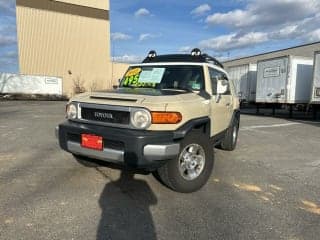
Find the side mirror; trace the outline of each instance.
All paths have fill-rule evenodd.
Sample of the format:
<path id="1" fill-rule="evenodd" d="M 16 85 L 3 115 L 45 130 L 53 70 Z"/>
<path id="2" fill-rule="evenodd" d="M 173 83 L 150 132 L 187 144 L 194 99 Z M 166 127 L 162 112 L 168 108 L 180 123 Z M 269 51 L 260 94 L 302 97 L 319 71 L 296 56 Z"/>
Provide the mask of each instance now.
<path id="1" fill-rule="evenodd" d="M 228 90 L 228 81 L 226 80 L 218 80 L 217 85 L 217 93 L 218 95 L 222 95 L 226 93 Z"/>

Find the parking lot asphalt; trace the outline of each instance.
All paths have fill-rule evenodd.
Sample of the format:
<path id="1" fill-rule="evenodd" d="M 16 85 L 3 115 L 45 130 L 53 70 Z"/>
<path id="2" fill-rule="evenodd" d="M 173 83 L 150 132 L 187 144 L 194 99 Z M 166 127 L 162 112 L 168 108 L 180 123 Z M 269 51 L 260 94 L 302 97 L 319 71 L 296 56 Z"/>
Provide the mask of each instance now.
<path id="1" fill-rule="evenodd" d="M 54 135 L 54 127 L 64 120 L 65 102 L 35 102 L 13 101 L 0 103 L 0 239 L 150 239 L 287 239 L 291 240 L 320 239 L 320 122 L 293 120 L 250 115 L 242 115 L 240 132 L 237 149 L 232 152 L 215 150 L 215 166 L 213 174 L 206 186 L 198 192 L 190 194 L 181 194 L 173 192 L 162 185 L 150 175 L 138 174 L 105 167 L 84 167 L 69 154 L 60 150 Z"/>

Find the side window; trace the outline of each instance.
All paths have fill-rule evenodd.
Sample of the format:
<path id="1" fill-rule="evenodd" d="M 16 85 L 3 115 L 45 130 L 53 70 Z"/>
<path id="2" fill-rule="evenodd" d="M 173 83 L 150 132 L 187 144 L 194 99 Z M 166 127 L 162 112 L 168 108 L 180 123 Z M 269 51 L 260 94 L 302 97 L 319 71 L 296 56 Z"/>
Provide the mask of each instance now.
<path id="1" fill-rule="evenodd" d="M 231 94 L 230 89 L 230 83 L 228 79 L 226 74 L 224 74 L 224 73 L 212 68 L 209 68 L 209 72 L 211 81 L 212 89 L 212 95 L 216 95 L 217 93 L 217 84 L 218 80 L 227 80 L 228 84 L 228 91 L 223 95 L 229 95 Z"/>
<path id="2" fill-rule="evenodd" d="M 222 73 L 222 78 L 223 80 L 227 80 L 228 84 L 228 91 L 223 95 L 231 95 L 230 84 L 230 82 L 226 74 Z"/>
<path id="3" fill-rule="evenodd" d="M 216 95 L 217 93 L 217 85 L 218 77 L 218 73 L 215 69 L 211 68 L 209 68 L 209 72 L 211 81 L 212 91 L 212 95 Z"/>

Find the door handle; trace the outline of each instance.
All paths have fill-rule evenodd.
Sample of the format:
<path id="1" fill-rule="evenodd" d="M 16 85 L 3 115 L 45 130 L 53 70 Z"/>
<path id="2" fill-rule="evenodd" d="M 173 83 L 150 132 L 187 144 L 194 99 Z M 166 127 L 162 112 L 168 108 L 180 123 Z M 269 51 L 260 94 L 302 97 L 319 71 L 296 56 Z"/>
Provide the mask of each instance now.
<path id="1" fill-rule="evenodd" d="M 226 103 L 226 105 L 228 108 L 231 104 L 230 103 Z"/>

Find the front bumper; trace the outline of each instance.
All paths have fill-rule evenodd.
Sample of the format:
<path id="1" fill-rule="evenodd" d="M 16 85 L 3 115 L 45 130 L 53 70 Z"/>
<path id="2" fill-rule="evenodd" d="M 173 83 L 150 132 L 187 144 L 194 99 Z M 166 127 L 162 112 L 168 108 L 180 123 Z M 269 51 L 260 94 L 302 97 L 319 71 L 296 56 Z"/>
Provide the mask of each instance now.
<path id="1" fill-rule="evenodd" d="M 179 140 L 175 140 L 174 132 L 169 131 L 161 132 L 138 130 L 126 129 L 78 123 L 69 121 L 67 121 L 56 127 L 56 136 L 59 140 L 60 147 L 64 150 L 71 153 L 105 161 L 121 164 L 136 168 L 154 169 L 159 167 L 166 161 L 175 158 L 178 154 L 180 150 L 180 145 Z M 103 137 L 104 147 L 102 151 L 93 150 L 81 147 L 81 134 L 95 134 Z"/>

